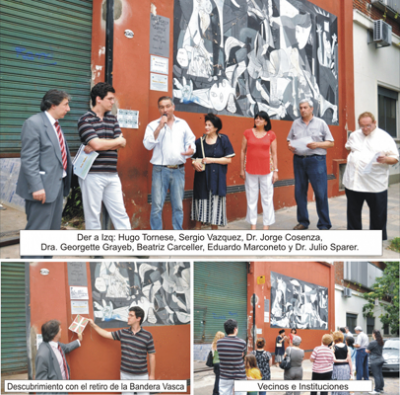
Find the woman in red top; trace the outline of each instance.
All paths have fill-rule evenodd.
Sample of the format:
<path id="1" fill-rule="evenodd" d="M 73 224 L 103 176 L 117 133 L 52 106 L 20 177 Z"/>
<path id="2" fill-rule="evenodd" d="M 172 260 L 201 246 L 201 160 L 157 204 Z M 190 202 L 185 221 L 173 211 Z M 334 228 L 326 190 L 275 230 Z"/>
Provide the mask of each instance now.
<path id="1" fill-rule="evenodd" d="M 247 214 L 246 219 L 250 224 L 252 229 L 256 229 L 258 196 L 260 189 L 263 212 L 263 229 L 269 229 L 269 226 L 275 222 L 275 217 L 273 203 L 273 185 L 278 179 L 277 156 L 277 146 L 276 135 L 271 129 L 271 122 L 267 112 L 261 111 L 254 117 L 254 128 L 246 130 L 242 141 L 241 154 L 241 168 L 240 175 L 245 181 L 245 186 L 247 202 Z"/>

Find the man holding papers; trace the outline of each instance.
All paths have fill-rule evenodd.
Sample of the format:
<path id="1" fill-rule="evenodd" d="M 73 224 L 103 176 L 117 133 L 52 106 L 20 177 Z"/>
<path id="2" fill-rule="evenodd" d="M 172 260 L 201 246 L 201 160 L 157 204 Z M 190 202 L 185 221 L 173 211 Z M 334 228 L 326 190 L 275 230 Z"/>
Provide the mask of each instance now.
<path id="1" fill-rule="evenodd" d="M 66 354 L 81 346 L 82 335 L 78 333 L 78 339 L 80 339 L 67 344 L 60 343 L 62 329 L 59 321 L 55 320 L 51 320 L 42 325 L 41 331 L 42 333 L 43 341 L 40 345 L 35 360 L 36 373 L 35 378 L 37 380 L 70 380 L 70 370 L 66 360 L 65 354 Z"/>
<path id="2" fill-rule="evenodd" d="M 138 306 L 133 306 L 129 308 L 128 323 L 129 328 L 118 330 L 113 332 L 109 332 L 96 325 L 92 319 L 88 319 L 91 326 L 101 336 L 107 339 L 121 341 L 121 355 L 120 380 L 155 380 L 155 350 L 152 334 L 141 327 L 144 317 L 144 310 Z M 147 353 L 149 358 L 150 374 L 148 373 L 147 360 Z M 133 392 L 123 392 L 126 394 L 133 394 Z M 148 395 L 150 393 L 142 392 L 141 394 Z"/>
<path id="3" fill-rule="evenodd" d="M 116 118 L 111 112 L 115 99 L 115 89 L 107 83 L 98 83 L 91 90 L 92 109 L 82 116 L 78 122 L 78 129 L 81 140 L 85 146 L 85 152 L 89 153 L 96 150 L 99 154 L 93 163 L 85 179 L 79 178 L 81 190 L 86 229 L 91 230 L 101 229 L 100 215 L 102 201 L 106 207 L 115 229 L 119 230 L 132 228 L 124 206 L 121 183 L 117 171 L 118 149 L 124 147 L 126 143 Z"/>
<path id="4" fill-rule="evenodd" d="M 362 230 L 362 206 L 366 200 L 370 210 L 370 230 L 382 230 L 382 239 L 387 240 L 386 224 L 387 222 L 387 213 L 389 166 L 398 163 L 399 159 L 399 153 L 395 142 L 391 136 L 385 131 L 377 127 L 374 115 L 368 112 L 364 112 L 359 116 L 358 121 L 360 128 L 350 134 L 349 138 L 345 146 L 350 152 L 348 156 L 346 170 L 343 177 L 343 181 L 347 198 L 347 229 L 356 230 Z"/>
<path id="5" fill-rule="evenodd" d="M 326 149 L 334 146 L 334 140 L 330 131 L 324 120 L 313 116 L 313 102 L 309 99 L 300 101 L 299 106 L 301 117 L 293 122 L 291 129 L 287 138 L 288 142 L 288 149 L 294 153 L 293 163 L 294 165 L 295 189 L 295 198 L 297 205 L 297 216 L 298 224 L 292 229 L 297 230 L 308 229 L 310 223 L 307 208 L 307 200 L 308 182 L 310 182 L 314 191 L 316 202 L 316 206 L 319 219 L 317 225 L 318 229 L 326 230 L 332 227 L 329 216 L 327 185 Z"/>

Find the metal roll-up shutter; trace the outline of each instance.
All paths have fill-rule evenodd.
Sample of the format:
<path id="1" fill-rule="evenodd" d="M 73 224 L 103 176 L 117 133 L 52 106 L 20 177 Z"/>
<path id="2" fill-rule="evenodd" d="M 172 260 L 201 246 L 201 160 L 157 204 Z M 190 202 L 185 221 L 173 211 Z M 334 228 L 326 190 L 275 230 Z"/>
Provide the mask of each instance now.
<path id="1" fill-rule="evenodd" d="M 244 262 L 196 262 L 194 265 L 194 341 L 196 344 L 203 343 L 212 343 L 217 330 L 224 332 L 224 322 L 229 319 L 237 320 L 239 329 L 238 337 L 247 340 L 247 264 Z"/>
<path id="2" fill-rule="evenodd" d="M 0 143 L 3 156 L 20 153 L 20 137 L 21 127 L 25 119 L 40 111 L 40 103 L 43 96 L 48 89 L 57 89 L 66 90 L 72 97 L 70 104 L 71 110 L 61 122 L 61 128 L 66 135 L 71 151 L 76 150 L 79 146 L 79 139 L 77 131 L 77 120 L 89 107 L 89 98 L 91 74 L 92 1 L 90 0 L 0 0 L 0 58 L 1 77 L 0 114 L 1 124 Z"/>
<path id="3" fill-rule="evenodd" d="M 1 265 L 1 374 L 9 374 L 24 373 L 28 371 L 28 361 L 26 337 L 26 319 L 25 262 L 13 263 L 6 263 L 2 262 Z"/>

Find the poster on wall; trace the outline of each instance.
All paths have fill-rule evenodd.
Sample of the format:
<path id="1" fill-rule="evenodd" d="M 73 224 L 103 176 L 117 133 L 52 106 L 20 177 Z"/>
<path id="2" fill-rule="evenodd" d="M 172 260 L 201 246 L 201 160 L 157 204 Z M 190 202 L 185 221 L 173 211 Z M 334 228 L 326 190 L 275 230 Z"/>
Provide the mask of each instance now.
<path id="1" fill-rule="evenodd" d="M 328 289 L 324 287 L 272 272 L 271 271 L 271 327 L 280 328 L 315 329 L 328 329 Z"/>
<path id="2" fill-rule="evenodd" d="M 115 328 L 126 327 L 130 307 L 137 306 L 141 307 L 145 313 L 143 326 L 166 325 L 180 325 L 190 323 L 191 306 L 190 297 L 190 262 L 115 262 L 105 261 L 100 263 L 90 262 L 92 289 L 93 309 L 96 324 L 103 328 Z"/>
<path id="3" fill-rule="evenodd" d="M 203 113 L 211 112 L 220 114 L 252 117 L 261 110 L 267 112 L 273 120 L 292 120 L 299 117 L 299 102 L 304 99 L 312 101 L 315 115 L 334 125 L 338 125 L 338 46 L 337 17 L 306 0 L 175 0 L 174 13 L 173 94 L 176 110 L 181 111 Z"/>

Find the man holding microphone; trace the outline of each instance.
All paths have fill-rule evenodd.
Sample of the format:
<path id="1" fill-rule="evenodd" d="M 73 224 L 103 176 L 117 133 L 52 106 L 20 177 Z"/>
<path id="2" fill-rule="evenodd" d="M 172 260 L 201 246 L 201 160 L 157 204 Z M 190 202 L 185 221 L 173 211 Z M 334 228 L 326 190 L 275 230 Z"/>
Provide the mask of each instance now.
<path id="1" fill-rule="evenodd" d="M 156 230 L 162 230 L 162 211 L 168 189 L 170 191 L 172 211 L 172 219 L 173 229 L 178 230 L 182 230 L 183 217 L 183 202 L 185 178 L 184 166 L 187 158 L 191 157 L 195 151 L 195 137 L 186 121 L 174 116 L 175 107 L 171 98 L 167 96 L 159 97 L 158 106 L 161 116 L 162 117 L 152 122 L 147 126 L 143 142 L 146 149 L 154 151 L 150 162 L 153 164 L 152 179 L 152 204 L 150 220 L 151 229 Z"/>

